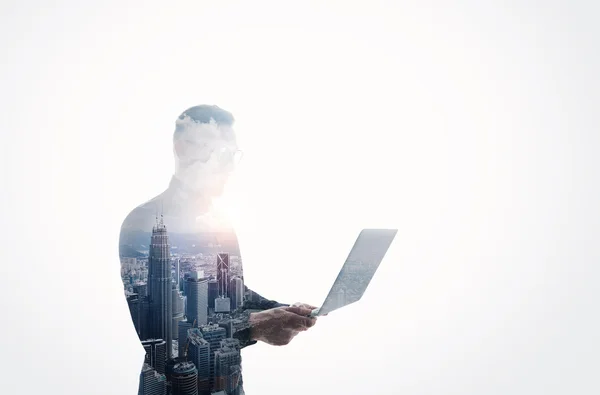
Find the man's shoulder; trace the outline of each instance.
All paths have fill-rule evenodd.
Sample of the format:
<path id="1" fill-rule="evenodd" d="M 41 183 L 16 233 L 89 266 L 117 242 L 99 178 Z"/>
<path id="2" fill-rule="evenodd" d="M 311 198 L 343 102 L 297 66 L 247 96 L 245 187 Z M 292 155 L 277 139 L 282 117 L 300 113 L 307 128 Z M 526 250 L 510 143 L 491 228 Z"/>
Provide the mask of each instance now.
<path id="1" fill-rule="evenodd" d="M 160 215 L 161 203 L 164 199 L 165 191 L 155 197 L 137 206 L 131 210 L 124 220 L 121 226 L 121 231 L 146 230 L 153 227 L 157 215 Z"/>

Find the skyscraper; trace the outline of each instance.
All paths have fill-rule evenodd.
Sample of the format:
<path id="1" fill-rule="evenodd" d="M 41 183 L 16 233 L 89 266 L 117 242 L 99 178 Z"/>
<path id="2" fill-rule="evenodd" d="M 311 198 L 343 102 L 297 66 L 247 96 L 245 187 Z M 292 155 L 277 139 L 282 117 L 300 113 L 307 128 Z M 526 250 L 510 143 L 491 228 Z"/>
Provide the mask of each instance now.
<path id="1" fill-rule="evenodd" d="M 174 279 L 177 287 L 178 289 L 180 286 L 180 258 L 176 258 L 174 263 L 175 275 Z"/>
<path id="2" fill-rule="evenodd" d="M 197 380 L 197 370 L 192 362 L 181 362 L 174 366 L 171 379 L 172 381 L 172 395 L 198 395 Z"/>
<path id="3" fill-rule="evenodd" d="M 157 371 L 158 373 L 163 374 L 165 373 L 166 356 L 167 350 L 165 341 L 161 339 L 150 339 L 142 341 L 143 346 L 145 351 L 146 351 L 145 362 Z"/>
<path id="4" fill-rule="evenodd" d="M 210 279 L 208 282 L 208 301 L 209 311 L 210 313 L 214 312 L 215 302 L 215 300 L 218 296 L 218 283 L 216 279 Z"/>
<path id="5" fill-rule="evenodd" d="M 201 331 L 197 328 L 193 328 L 188 331 L 187 336 L 189 338 L 188 355 L 187 360 L 194 363 L 198 371 L 198 386 L 199 392 L 204 393 L 210 390 L 210 380 L 211 366 L 214 362 L 210 358 L 210 345 L 203 337 Z"/>
<path id="6" fill-rule="evenodd" d="M 148 296 L 150 304 L 149 318 L 150 336 L 154 338 L 166 340 L 167 358 L 171 358 L 173 320 L 172 291 L 172 281 L 170 255 L 170 247 L 168 238 L 167 229 L 163 222 L 163 218 L 161 214 L 160 221 L 158 219 L 152 230 L 151 242 L 149 252 Z"/>
<path id="7" fill-rule="evenodd" d="M 140 318 L 140 303 L 141 299 L 137 293 L 133 293 L 127 297 L 127 301 L 130 313 L 136 332 L 139 336 L 141 335 Z"/>
<path id="8" fill-rule="evenodd" d="M 138 395 L 166 395 L 166 380 L 165 375 L 159 373 L 148 364 L 144 364 L 142 371 L 140 375 L 140 382 Z"/>
<path id="9" fill-rule="evenodd" d="M 229 294 L 231 305 L 231 311 L 235 310 L 242 306 L 244 294 L 243 280 L 239 277 L 236 276 L 231 278 L 229 288 Z"/>
<path id="10" fill-rule="evenodd" d="M 215 304 L 214 309 L 215 313 L 229 313 L 231 310 L 231 305 L 230 298 L 226 297 L 217 297 L 219 298 L 215 299 Z"/>
<path id="11" fill-rule="evenodd" d="M 226 332 L 225 328 L 220 327 L 216 325 L 205 325 L 200 328 L 204 339 L 208 342 L 210 347 L 210 351 L 209 360 L 211 361 L 210 366 L 210 386 L 212 387 L 214 384 L 215 371 L 214 370 L 214 358 L 215 352 L 220 348 L 221 340 L 226 339 Z"/>
<path id="12" fill-rule="evenodd" d="M 236 390 L 239 384 L 241 369 L 241 356 L 239 350 L 239 342 L 234 339 L 226 339 L 220 342 L 220 348 L 216 351 L 214 356 L 215 366 L 215 381 L 214 388 L 216 391 L 223 390 L 228 394 L 233 394 Z"/>
<path id="13" fill-rule="evenodd" d="M 175 282 L 173 282 L 172 285 L 173 319 L 172 323 L 173 325 L 172 332 L 174 340 L 178 338 L 178 326 L 179 322 L 184 320 L 184 299 L 183 294 L 179 290 Z"/>
<path id="14" fill-rule="evenodd" d="M 224 297 L 228 297 L 229 275 L 229 254 L 225 253 L 219 253 L 217 257 L 217 272 L 218 292 L 218 296 Z"/>
<path id="15" fill-rule="evenodd" d="M 186 320 L 178 322 L 178 357 L 185 357 L 185 349 L 187 344 L 188 338 L 188 330 L 192 328 L 192 322 Z"/>
<path id="16" fill-rule="evenodd" d="M 147 296 L 147 285 L 144 283 L 138 283 L 133 286 L 133 292 L 137 294 L 141 297 L 143 297 Z"/>
<path id="17" fill-rule="evenodd" d="M 208 315 L 208 279 L 202 278 L 200 272 L 191 272 L 189 277 L 186 280 L 186 295 L 187 299 L 186 304 L 186 313 L 187 321 L 193 324 L 196 320 L 195 328 L 207 323 Z"/>

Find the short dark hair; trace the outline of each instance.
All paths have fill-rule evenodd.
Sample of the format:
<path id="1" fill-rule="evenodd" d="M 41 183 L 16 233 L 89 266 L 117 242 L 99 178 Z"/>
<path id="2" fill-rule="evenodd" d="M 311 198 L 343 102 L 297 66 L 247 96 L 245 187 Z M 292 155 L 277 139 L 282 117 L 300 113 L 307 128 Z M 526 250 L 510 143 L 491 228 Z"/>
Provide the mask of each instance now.
<path id="1" fill-rule="evenodd" d="M 179 116 L 178 120 L 184 120 L 187 116 L 193 121 L 197 123 L 210 123 L 212 120 L 219 125 L 231 126 L 234 122 L 234 118 L 232 114 L 225 110 L 215 105 L 197 105 L 186 110 Z"/>

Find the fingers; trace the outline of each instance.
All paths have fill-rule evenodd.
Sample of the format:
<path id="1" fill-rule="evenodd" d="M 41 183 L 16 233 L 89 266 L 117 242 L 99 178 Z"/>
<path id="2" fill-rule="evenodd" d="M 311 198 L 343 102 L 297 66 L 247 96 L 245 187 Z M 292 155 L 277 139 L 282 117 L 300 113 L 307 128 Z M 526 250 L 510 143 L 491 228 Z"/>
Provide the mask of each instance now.
<path id="1" fill-rule="evenodd" d="M 291 305 L 294 307 L 300 307 L 307 308 L 311 310 L 313 310 L 317 308 L 318 307 L 314 306 L 304 303 L 298 302 Z"/>
<path id="2" fill-rule="evenodd" d="M 296 314 L 290 314 L 288 320 L 289 324 L 293 329 L 298 330 L 305 330 L 315 325 L 316 321 L 316 318 L 308 317 L 304 315 Z"/>
<path id="3" fill-rule="evenodd" d="M 313 309 L 301 306 L 291 306 L 289 307 L 284 307 L 284 311 L 285 310 L 291 313 L 294 313 L 300 316 L 306 317 L 310 315 Z"/>

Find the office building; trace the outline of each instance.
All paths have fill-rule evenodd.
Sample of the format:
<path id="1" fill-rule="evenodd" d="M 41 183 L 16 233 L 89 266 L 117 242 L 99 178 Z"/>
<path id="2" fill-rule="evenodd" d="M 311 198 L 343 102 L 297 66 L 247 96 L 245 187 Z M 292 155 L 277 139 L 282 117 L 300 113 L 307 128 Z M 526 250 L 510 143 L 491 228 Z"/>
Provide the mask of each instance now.
<path id="1" fill-rule="evenodd" d="M 186 315 L 187 321 L 192 323 L 196 322 L 195 327 L 207 324 L 208 314 L 208 280 L 200 276 L 204 274 L 200 272 L 192 272 L 186 280 Z"/>
<path id="2" fill-rule="evenodd" d="M 167 346 L 165 341 L 161 339 L 149 339 L 141 342 L 146 352 L 145 362 L 153 368 L 160 374 L 165 374 L 165 365 L 167 358 Z"/>
<path id="3" fill-rule="evenodd" d="M 140 382 L 138 395 L 166 395 L 166 379 L 165 375 L 159 373 L 148 364 L 144 364 L 140 376 Z"/>
<path id="4" fill-rule="evenodd" d="M 233 329 L 233 322 L 231 318 L 227 317 L 222 319 L 218 321 L 217 325 L 222 328 L 226 329 L 226 338 L 228 338 L 232 337 Z"/>
<path id="5" fill-rule="evenodd" d="M 221 342 L 220 347 L 214 354 L 215 368 L 215 377 L 214 390 L 218 391 L 221 390 L 229 394 L 234 393 L 237 389 L 241 376 L 241 356 L 239 350 L 239 342 L 234 339 L 227 339 Z"/>
<path id="6" fill-rule="evenodd" d="M 140 297 L 141 298 L 147 296 L 147 284 L 145 283 L 138 283 L 133 285 L 133 292 L 139 295 Z"/>
<path id="7" fill-rule="evenodd" d="M 174 259 L 174 278 L 176 286 L 179 290 L 180 284 L 180 279 L 181 273 L 180 260 L 181 259 L 178 258 Z"/>
<path id="8" fill-rule="evenodd" d="M 216 279 L 210 279 L 208 282 L 208 298 L 209 314 L 213 314 L 215 305 L 215 300 L 218 296 L 218 283 Z"/>
<path id="9" fill-rule="evenodd" d="M 215 299 L 215 305 L 214 309 L 215 313 L 228 313 L 232 310 L 230 310 L 231 305 L 230 298 L 228 297 L 219 297 Z"/>
<path id="10" fill-rule="evenodd" d="M 193 328 L 189 330 L 187 335 L 189 340 L 187 360 L 191 362 L 196 366 L 198 373 L 198 387 L 200 394 L 210 390 L 210 384 L 211 364 L 215 363 L 210 358 L 210 344 L 204 338 L 199 328 Z"/>
<path id="11" fill-rule="evenodd" d="M 188 339 L 188 330 L 192 328 L 192 323 L 186 320 L 178 322 L 178 357 L 185 357 L 185 350 Z"/>
<path id="12" fill-rule="evenodd" d="M 162 215 L 152 230 L 152 232 L 149 254 L 148 295 L 150 306 L 149 328 L 151 337 L 163 339 L 166 343 L 167 354 L 167 358 L 171 358 L 172 350 L 173 330 L 172 281 L 170 255 L 170 246 L 167 231 Z"/>
<path id="13" fill-rule="evenodd" d="M 172 286 L 173 318 L 172 323 L 173 326 L 172 331 L 174 340 L 178 340 L 178 324 L 185 319 L 184 316 L 184 297 L 177 287 L 177 284 L 173 281 Z"/>
<path id="14" fill-rule="evenodd" d="M 192 362 L 180 362 L 174 366 L 171 378 L 172 395 L 198 395 L 197 380 L 197 370 Z"/>
<path id="15" fill-rule="evenodd" d="M 135 330 L 139 337 L 141 332 L 140 331 L 140 307 L 141 301 L 139 295 L 136 293 L 127 296 L 127 301 L 130 313 L 131 318 L 134 324 Z"/>
<path id="16" fill-rule="evenodd" d="M 228 297 L 229 277 L 230 274 L 229 269 L 229 254 L 225 253 L 219 253 L 217 256 L 217 272 L 218 292 L 218 296 L 223 297 Z"/>
<path id="17" fill-rule="evenodd" d="M 234 311 L 241 307 L 243 303 L 244 293 L 244 286 L 243 281 L 239 276 L 235 276 L 231 278 L 229 288 L 229 296 L 231 304 L 231 311 Z"/>
<path id="18" fill-rule="evenodd" d="M 226 330 L 218 325 L 214 324 L 215 325 L 205 325 L 200 328 L 203 338 L 209 343 L 210 349 L 209 361 L 211 361 L 210 366 L 210 386 L 212 387 L 214 384 L 214 365 L 214 359 L 215 351 L 219 349 L 221 341 L 226 338 Z"/>

